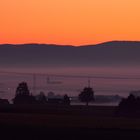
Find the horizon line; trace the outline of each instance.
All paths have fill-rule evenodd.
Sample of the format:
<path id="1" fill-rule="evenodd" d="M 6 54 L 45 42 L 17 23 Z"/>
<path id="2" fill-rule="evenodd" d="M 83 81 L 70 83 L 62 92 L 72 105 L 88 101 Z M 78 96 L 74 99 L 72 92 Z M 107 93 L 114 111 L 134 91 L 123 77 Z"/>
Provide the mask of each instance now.
<path id="1" fill-rule="evenodd" d="M 49 45 L 64 46 L 79 47 L 85 46 L 89 46 L 93 45 L 93 46 L 107 43 L 116 42 L 133 42 L 140 43 L 140 40 L 112 40 L 108 41 L 105 41 L 98 43 L 93 44 L 95 43 L 92 44 L 82 44 L 84 45 L 80 44 L 82 45 L 77 45 L 63 44 L 49 43 L 37 43 L 33 42 L 27 43 L 0 43 L 0 45 L 16 45 L 16 46 L 20 45 L 18 46 L 23 45 Z"/>

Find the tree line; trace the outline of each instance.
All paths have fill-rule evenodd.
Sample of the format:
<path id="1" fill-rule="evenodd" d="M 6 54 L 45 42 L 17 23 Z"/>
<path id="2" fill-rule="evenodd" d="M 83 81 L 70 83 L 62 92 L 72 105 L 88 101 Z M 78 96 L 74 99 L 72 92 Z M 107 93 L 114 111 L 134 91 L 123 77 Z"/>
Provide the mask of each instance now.
<path id="1" fill-rule="evenodd" d="M 13 100 L 13 104 L 45 104 L 50 103 L 66 105 L 70 105 L 70 96 L 69 98 L 67 94 L 64 95 L 62 99 L 56 99 L 58 98 L 51 99 L 47 99 L 44 93 L 42 92 L 40 92 L 40 94 L 36 96 L 32 95 L 29 90 L 28 86 L 26 82 L 22 82 L 17 86 L 15 96 Z M 87 106 L 88 105 L 90 101 L 94 101 L 94 92 L 92 88 L 90 87 L 85 87 L 83 90 L 79 95 L 79 99 L 81 102 L 85 102 Z"/>

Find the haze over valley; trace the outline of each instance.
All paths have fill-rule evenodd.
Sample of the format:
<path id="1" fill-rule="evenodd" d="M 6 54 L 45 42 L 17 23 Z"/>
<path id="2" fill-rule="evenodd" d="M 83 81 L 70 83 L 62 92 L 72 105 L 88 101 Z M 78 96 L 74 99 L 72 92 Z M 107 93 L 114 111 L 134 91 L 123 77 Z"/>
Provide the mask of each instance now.
<path id="1" fill-rule="evenodd" d="M 29 84 L 32 91 L 33 85 L 33 74 L 36 74 L 37 78 L 38 92 L 41 90 L 45 91 L 46 95 L 49 91 L 53 91 L 57 94 L 62 94 L 67 93 L 72 96 L 77 96 L 84 86 L 88 85 L 87 84 L 88 77 L 92 77 L 91 80 L 91 85 L 95 90 L 97 95 L 103 94 L 106 95 L 114 95 L 118 94 L 122 96 L 127 96 L 131 90 L 140 90 L 140 62 L 140 54 L 139 56 L 140 48 L 140 42 L 124 41 L 113 41 L 95 45 L 81 46 L 66 46 L 56 45 L 34 44 L 13 45 L 7 44 L 0 46 L 0 59 L 1 83 L 4 84 L 4 89 L 1 85 L 0 89 L 5 91 L 5 93 L 1 93 L 1 96 L 12 99 L 15 93 L 15 89 L 18 83 L 22 81 L 27 81 Z M 47 85 L 46 81 L 47 77 L 42 76 L 39 74 L 52 75 L 61 75 L 60 77 L 52 76 L 50 77 L 52 81 L 61 81 L 63 84 L 55 85 Z M 77 78 L 72 76 L 86 76 L 83 78 Z M 2 73 L 4 72 L 11 72 L 9 73 Z M 11 91 L 7 89 L 13 89 Z M 73 77 L 66 77 L 71 76 Z"/>

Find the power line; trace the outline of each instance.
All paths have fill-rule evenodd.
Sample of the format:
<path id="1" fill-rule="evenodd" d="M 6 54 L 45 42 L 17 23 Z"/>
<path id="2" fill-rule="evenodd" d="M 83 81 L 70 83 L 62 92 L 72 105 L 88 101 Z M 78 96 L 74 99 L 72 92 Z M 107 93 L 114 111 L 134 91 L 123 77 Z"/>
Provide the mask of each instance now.
<path id="1" fill-rule="evenodd" d="M 44 76 L 49 77 L 47 76 L 51 77 L 66 78 L 83 78 L 98 79 L 117 79 L 124 80 L 122 79 L 126 80 L 124 79 L 128 80 L 126 79 L 135 80 L 140 80 L 140 77 L 136 76 L 138 77 L 121 76 L 98 76 L 94 75 L 96 76 L 82 75 L 69 75 L 65 74 L 67 75 L 57 74 L 53 74 L 39 73 L 30 73 L 16 72 L 1 71 L 0 70 L 0 74 L 10 74 L 21 75 L 25 75 L 34 76 L 32 75 L 40 76 Z"/>

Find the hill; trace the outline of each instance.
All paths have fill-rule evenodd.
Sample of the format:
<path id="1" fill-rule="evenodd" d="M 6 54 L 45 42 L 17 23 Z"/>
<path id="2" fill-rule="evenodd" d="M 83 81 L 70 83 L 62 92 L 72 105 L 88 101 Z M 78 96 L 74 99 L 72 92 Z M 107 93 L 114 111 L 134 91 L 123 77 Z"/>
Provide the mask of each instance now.
<path id="1" fill-rule="evenodd" d="M 110 42 L 106 42 L 101 44 L 82 46 L 67 46 L 62 45 L 34 44 L 22 44 L 18 45 L 8 44 L 4 44 L 0 45 L 0 66 L 28 66 L 35 66 L 39 67 L 44 66 L 121 66 L 140 65 L 140 41 L 114 41 Z"/>

